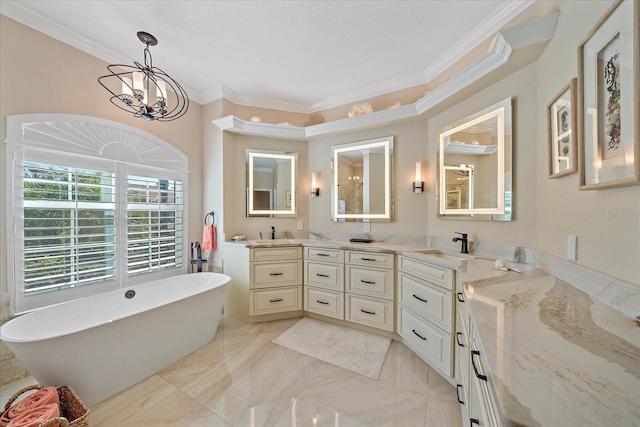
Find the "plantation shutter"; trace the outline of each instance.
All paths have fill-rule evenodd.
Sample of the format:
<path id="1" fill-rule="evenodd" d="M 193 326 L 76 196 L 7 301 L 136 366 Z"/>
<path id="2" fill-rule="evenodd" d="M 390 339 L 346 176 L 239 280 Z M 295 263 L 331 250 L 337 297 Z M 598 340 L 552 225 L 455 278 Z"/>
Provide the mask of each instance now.
<path id="1" fill-rule="evenodd" d="M 24 295 L 32 295 L 99 282 L 116 280 L 115 195 L 115 177 L 113 172 L 66 167 L 34 162 L 23 162 L 23 189 Z"/>

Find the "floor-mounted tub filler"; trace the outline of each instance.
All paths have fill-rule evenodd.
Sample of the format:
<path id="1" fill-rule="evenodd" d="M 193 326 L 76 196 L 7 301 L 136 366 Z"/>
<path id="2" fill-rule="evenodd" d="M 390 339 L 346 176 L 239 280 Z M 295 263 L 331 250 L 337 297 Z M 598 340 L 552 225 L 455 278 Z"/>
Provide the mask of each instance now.
<path id="1" fill-rule="evenodd" d="M 34 311 L 11 320 L 0 328 L 0 337 L 15 354 L 39 384 L 55 386 L 70 385 L 86 404 L 91 406 L 129 387 L 168 366 L 206 344 L 214 338 L 221 316 L 224 299 L 225 286 L 231 279 L 228 275 L 216 273 L 198 273 L 159 280 L 76 300 Z"/>

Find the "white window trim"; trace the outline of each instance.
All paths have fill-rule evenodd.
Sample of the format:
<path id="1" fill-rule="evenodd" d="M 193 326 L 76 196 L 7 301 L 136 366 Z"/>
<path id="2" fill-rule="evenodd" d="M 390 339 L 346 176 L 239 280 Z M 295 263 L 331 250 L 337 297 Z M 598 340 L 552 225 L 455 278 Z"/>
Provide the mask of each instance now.
<path id="1" fill-rule="evenodd" d="M 6 161 L 6 191 L 7 199 L 5 205 L 7 221 L 7 276 L 9 287 L 11 313 L 18 313 L 36 308 L 132 285 L 187 272 L 188 256 L 188 209 L 186 199 L 188 192 L 188 159 L 186 155 L 161 139 L 133 127 L 116 122 L 88 116 L 59 114 L 28 114 L 7 116 Z M 17 262 L 23 258 L 16 256 L 16 249 L 24 247 L 22 233 L 24 223 L 22 217 L 23 211 L 22 196 L 17 197 L 16 190 L 22 186 L 22 170 L 25 157 L 46 163 L 56 163 L 56 159 L 63 159 L 63 164 L 85 168 L 112 169 L 117 173 L 125 172 L 130 175 L 142 172 L 148 176 L 178 179 L 183 182 L 183 265 L 181 269 L 170 269 L 128 277 L 126 268 L 118 268 L 118 280 L 32 296 L 26 301 L 24 295 L 19 292 L 16 284 L 24 282 L 24 267 Z M 126 193 L 123 204 L 117 202 L 117 206 L 126 206 Z"/>

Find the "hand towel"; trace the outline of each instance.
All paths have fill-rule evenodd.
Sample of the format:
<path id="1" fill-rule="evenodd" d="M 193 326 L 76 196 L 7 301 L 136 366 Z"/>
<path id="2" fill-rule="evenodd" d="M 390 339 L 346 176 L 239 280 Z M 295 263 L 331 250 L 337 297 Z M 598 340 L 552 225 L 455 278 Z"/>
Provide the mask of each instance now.
<path id="1" fill-rule="evenodd" d="M 31 408 L 10 421 L 7 427 L 36 427 L 48 420 L 53 418 L 60 417 L 60 410 L 58 404 L 52 403 Z M 60 427 L 57 423 L 50 427 Z"/>
<path id="2" fill-rule="evenodd" d="M 38 391 L 29 395 L 12 406 L 1 415 L 0 420 L 0 427 L 5 427 L 12 420 L 19 417 L 22 414 L 29 411 L 34 408 L 49 404 L 54 404 L 59 405 L 59 398 L 57 390 L 55 387 L 44 387 Z"/>
<path id="3" fill-rule="evenodd" d="M 203 252 L 212 252 L 216 250 L 217 246 L 217 231 L 215 225 L 204 224 L 203 234 L 201 247 Z"/>

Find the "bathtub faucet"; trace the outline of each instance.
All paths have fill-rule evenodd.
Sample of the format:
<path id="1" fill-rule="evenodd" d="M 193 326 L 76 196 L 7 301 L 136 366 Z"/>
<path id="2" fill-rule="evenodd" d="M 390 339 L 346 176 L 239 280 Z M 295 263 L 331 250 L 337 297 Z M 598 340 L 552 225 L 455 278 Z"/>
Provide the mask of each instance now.
<path id="1" fill-rule="evenodd" d="M 195 264 L 197 268 L 196 271 L 198 272 L 202 272 L 202 267 L 203 263 L 207 263 L 207 259 L 202 259 L 202 252 L 201 248 L 200 243 L 196 241 L 191 243 L 191 250 L 190 263 L 192 267 L 192 273 L 193 271 L 193 267 Z M 195 251 L 195 258 L 194 255 L 194 249 Z"/>
<path id="2" fill-rule="evenodd" d="M 460 241 L 461 243 L 461 249 L 460 253 L 463 253 L 468 254 L 468 236 L 466 233 L 462 233 L 456 232 L 456 234 L 459 234 L 463 237 L 454 237 L 451 241 L 456 242 Z"/>

